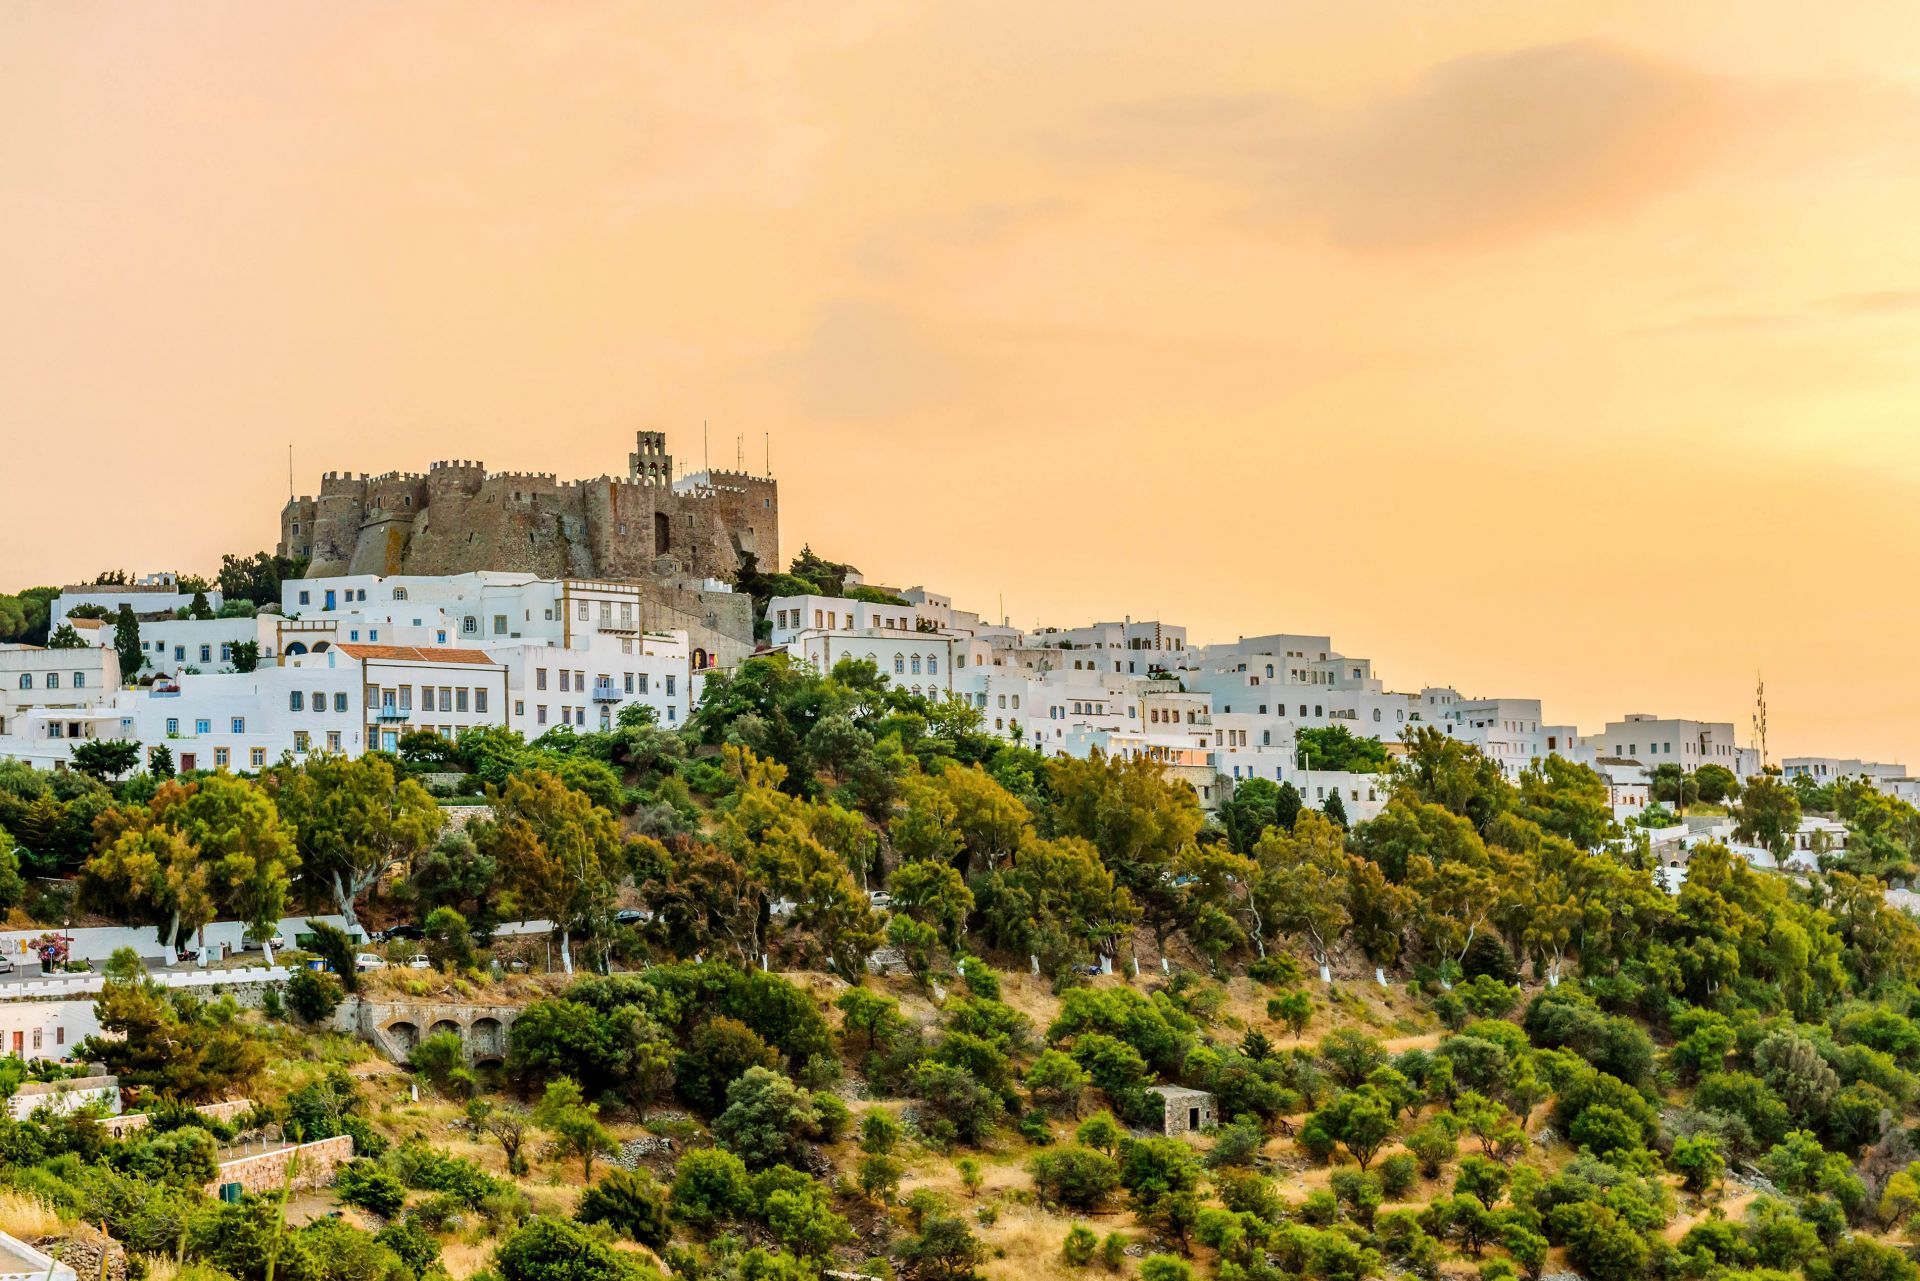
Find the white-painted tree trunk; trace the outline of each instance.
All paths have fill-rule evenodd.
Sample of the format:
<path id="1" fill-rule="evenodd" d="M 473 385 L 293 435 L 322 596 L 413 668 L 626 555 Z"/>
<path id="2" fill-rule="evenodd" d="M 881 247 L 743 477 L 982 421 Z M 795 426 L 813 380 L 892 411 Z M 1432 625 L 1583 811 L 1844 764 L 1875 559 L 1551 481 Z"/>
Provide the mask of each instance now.
<path id="1" fill-rule="evenodd" d="M 573 975 L 574 971 L 570 953 L 570 929 L 563 928 L 561 932 L 561 940 L 560 947 L 563 972 L 569 976 Z"/>

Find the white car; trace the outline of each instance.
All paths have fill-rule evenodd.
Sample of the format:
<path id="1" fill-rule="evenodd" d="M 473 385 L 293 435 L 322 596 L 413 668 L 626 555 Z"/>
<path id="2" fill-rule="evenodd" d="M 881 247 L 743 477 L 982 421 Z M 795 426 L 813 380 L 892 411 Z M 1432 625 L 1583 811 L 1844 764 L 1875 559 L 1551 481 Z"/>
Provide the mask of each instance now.
<path id="1" fill-rule="evenodd" d="M 359 953 L 354 957 L 355 970 L 363 972 L 385 968 L 386 964 L 385 960 L 376 954 L 370 953 Z"/>
<path id="2" fill-rule="evenodd" d="M 284 950 L 286 945 L 283 935 L 276 933 L 267 938 L 264 942 L 269 943 L 275 951 Z M 247 937 L 243 942 L 243 950 L 253 951 L 262 950 L 263 940 L 253 937 Z"/>
<path id="3" fill-rule="evenodd" d="M 409 958 L 406 964 L 408 969 L 423 970 L 434 968 L 431 960 L 425 953 L 416 953 Z"/>

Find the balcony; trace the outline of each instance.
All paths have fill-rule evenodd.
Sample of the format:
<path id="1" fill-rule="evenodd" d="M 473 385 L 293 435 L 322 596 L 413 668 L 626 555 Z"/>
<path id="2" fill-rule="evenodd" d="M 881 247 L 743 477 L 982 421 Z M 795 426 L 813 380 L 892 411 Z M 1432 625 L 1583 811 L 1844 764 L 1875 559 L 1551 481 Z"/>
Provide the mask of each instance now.
<path id="1" fill-rule="evenodd" d="M 393 723 L 410 721 L 411 709 L 383 704 L 377 711 L 375 717 L 376 721 L 383 723 Z"/>
<path id="2" fill-rule="evenodd" d="M 598 703 L 616 703 L 622 701 L 626 696 L 622 690 L 610 684 L 608 685 L 595 685 L 590 693 L 591 701 Z"/>

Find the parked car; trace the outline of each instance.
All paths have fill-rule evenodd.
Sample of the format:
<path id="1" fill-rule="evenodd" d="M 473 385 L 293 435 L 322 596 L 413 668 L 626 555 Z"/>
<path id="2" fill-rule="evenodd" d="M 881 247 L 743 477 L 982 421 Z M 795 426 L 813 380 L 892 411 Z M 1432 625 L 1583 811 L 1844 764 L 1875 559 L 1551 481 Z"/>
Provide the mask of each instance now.
<path id="1" fill-rule="evenodd" d="M 286 941 L 282 935 L 276 933 L 264 940 L 253 937 L 246 937 L 243 942 L 243 950 L 252 951 L 262 950 L 263 943 L 270 943 L 273 949 L 277 951 L 286 948 Z"/>
<path id="2" fill-rule="evenodd" d="M 620 910 L 615 913 L 613 919 L 616 924 L 623 926 L 631 926 L 641 923 L 645 918 L 645 914 L 641 910 L 629 908 Z"/>
<path id="3" fill-rule="evenodd" d="M 373 937 L 373 941 L 379 942 L 402 941 L 422 941 L 425 936 L 423 928 L 417 925 L 403 924 L 377 933 Z"/>
<path id="4" fill-rule="evenodd" d="M 882 910 L 891 908 L 892 896 L 888 891 L 881 890 L 868 892 L 871 908 Z"/>
<path id="5" fill-rule="evenodd" d="M 11 957 L 0 955 L 0 974 L 11 974 L 16 972 L 17 966 Z"/>
<path id="6" fill-rule="evenodd" d="M 354 960 L 356 970 L 363 972 L 385 968 L 386 961 L 375 953 L 357 953 Z"/>
<path id="7" fill-rule="evenodd" d="M 425 953 L 416 953 L 411 956 L 406 963 L 407 968 L 417 970 L 433 969 L 432 960 Z"/>

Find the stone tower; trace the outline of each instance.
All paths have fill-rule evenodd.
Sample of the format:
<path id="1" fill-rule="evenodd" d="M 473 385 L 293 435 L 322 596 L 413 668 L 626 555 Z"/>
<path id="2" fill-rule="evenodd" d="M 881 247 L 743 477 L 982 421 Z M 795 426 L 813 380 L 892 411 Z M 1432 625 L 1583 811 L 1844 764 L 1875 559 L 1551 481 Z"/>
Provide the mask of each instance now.
<path id="1" fill-rule="evenodd" d="M 636 434 L 636 451 L 629 456 L 629 479 L 644 484 L 671 486 L 673 479 L 672 456 L 667 453 L 665 433 L 639 430 Z"/>

